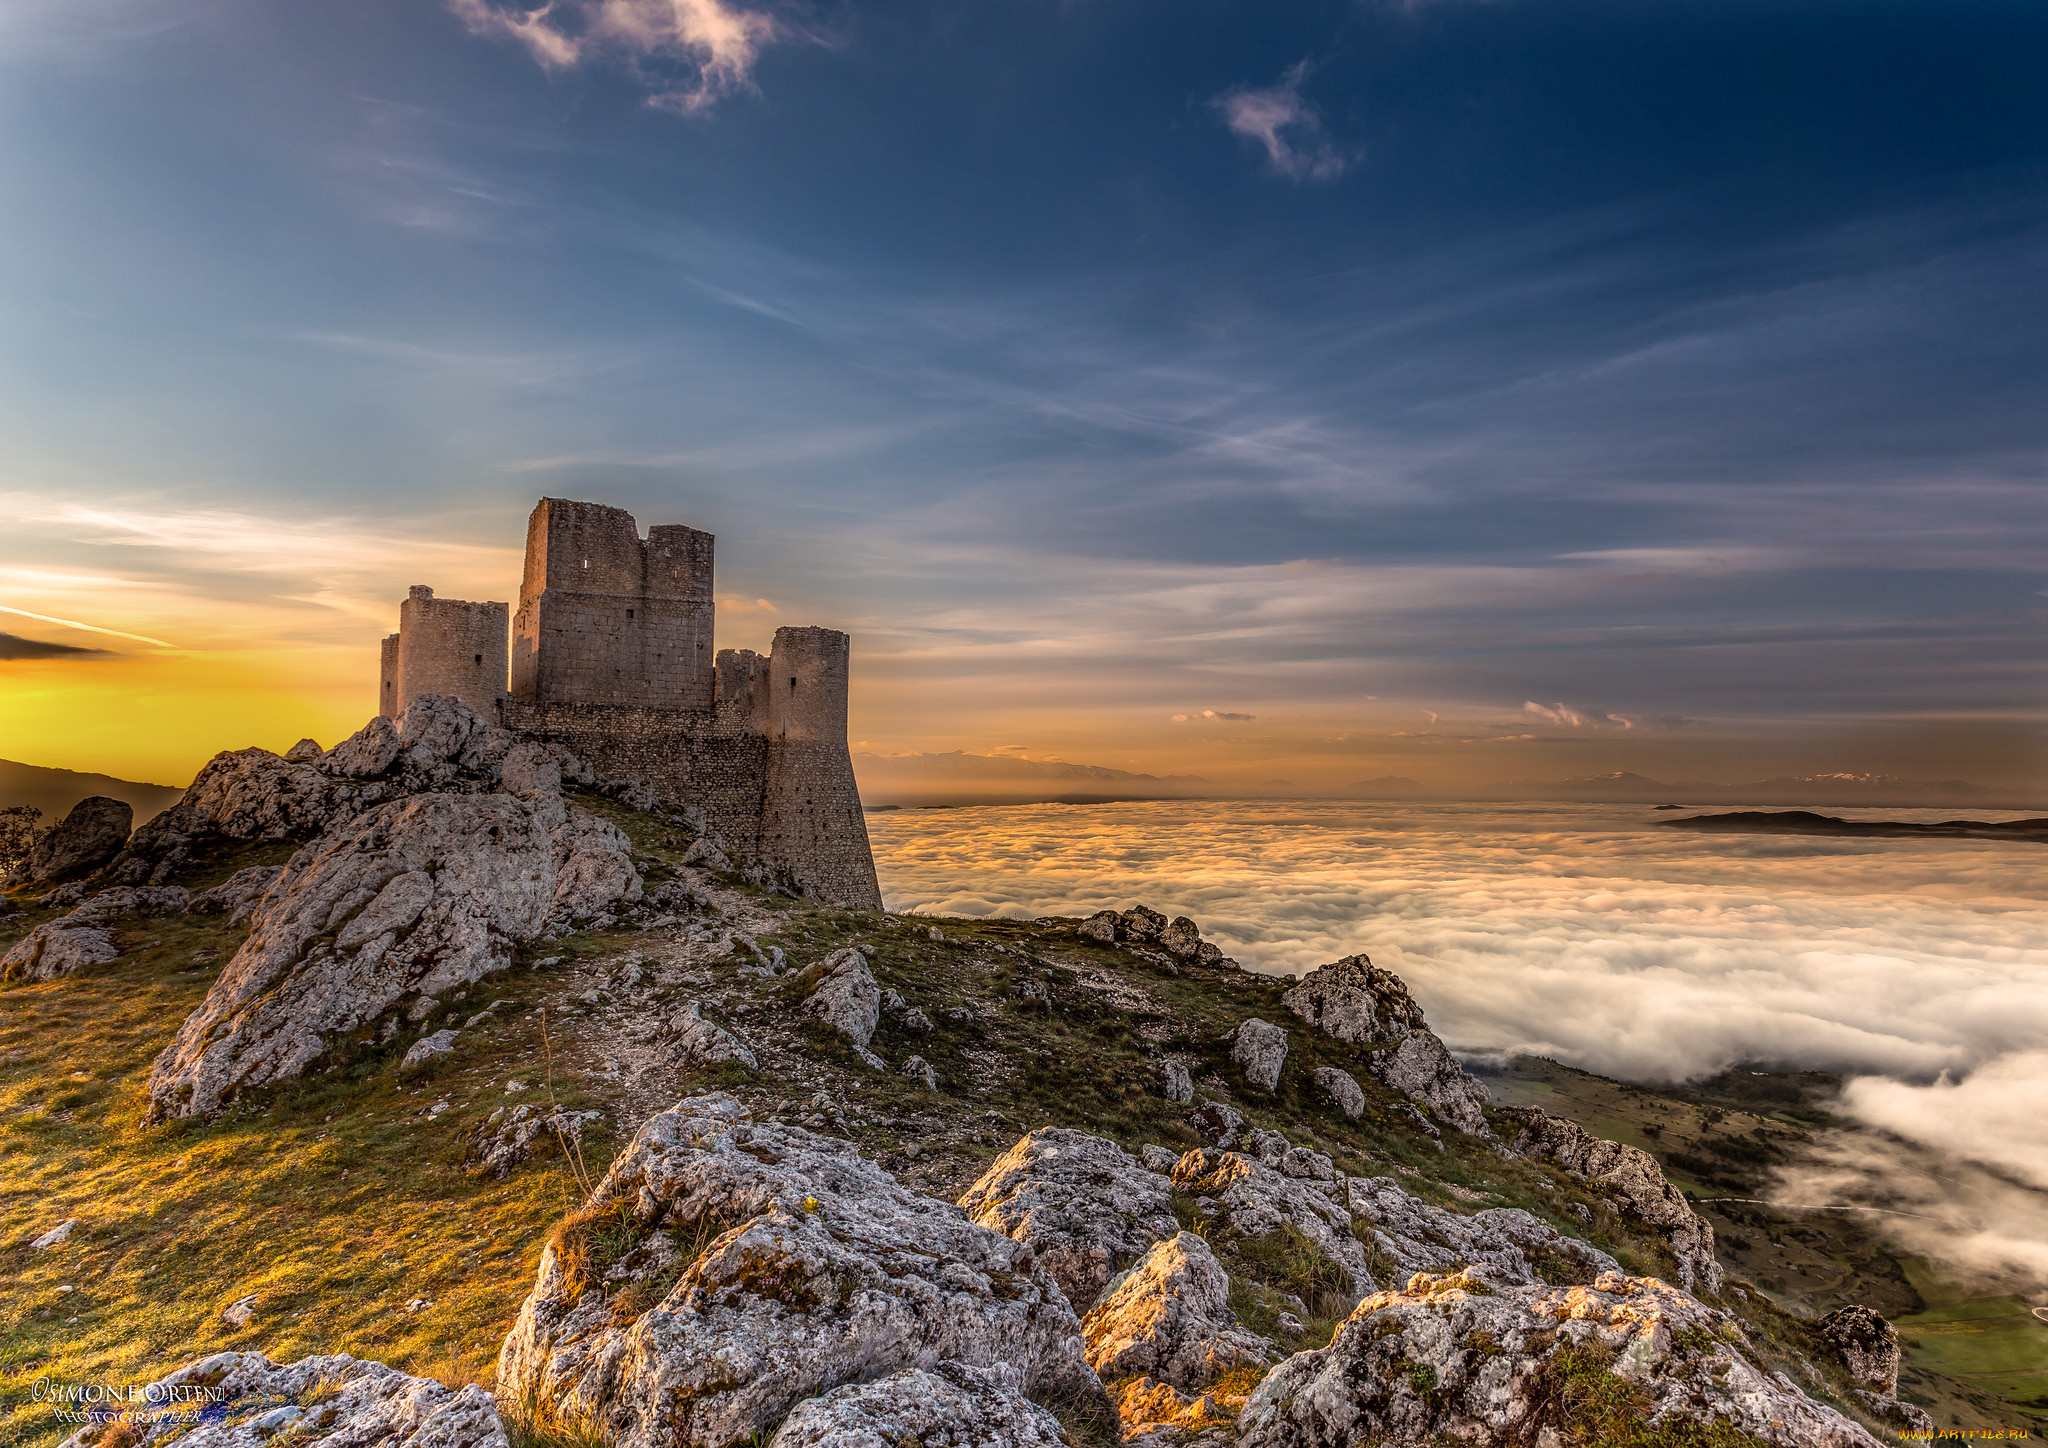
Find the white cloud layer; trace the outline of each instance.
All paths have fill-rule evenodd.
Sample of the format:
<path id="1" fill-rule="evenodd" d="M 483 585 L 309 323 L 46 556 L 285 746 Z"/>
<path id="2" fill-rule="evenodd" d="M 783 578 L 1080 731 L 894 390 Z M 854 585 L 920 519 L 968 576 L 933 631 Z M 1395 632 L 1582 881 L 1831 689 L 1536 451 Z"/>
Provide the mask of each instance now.
<path id="1" fill-rule="evenodd" d="M 752 88 L 752 71 L 762 47 L 786 34 L 783 27 L 769 14 L 726 4 L 724 0 L 552 0 L 532 10 L 503 6 L 488 0 L 449 0 L 451 9 L 474 34 L 507 36 L 521 42 L 545 69 L 566 69 L 601 57 L 623 60 L 649 83 L 651 104 L 686 113 L 700 111 L 727 93 Z"/>
<path id="2" fill-rule="evenodd" d="M 1317 108 L 1301 95 L 1301 87 L 1311 67 L 1303 60 L 1285 71 L 1278 84 L 1267 88 L 1242 88 L 1225 93 L 1214 102 L 1232 132 L 1261 144 L 1275 173 L 1297 180 L 1333 180 L 1342 173 L 1348 163 L 1325 136 Z"/>
<path id="3" fill-rule="evenodd" d="M 1710 836 L 1647 828 L 1641 811 L 1590 806 L 1401 806 L 1233 801 L 906 811 L 869 821 L 890 907 L 967 915 L 1082 914 L 1141 901 L 1192 918 L 1232 956 L 1261 969 L 1296 973 L 1359 950 L 1408 979 L 1437 1029 L 1460 1050 L 1527 1050 L 1622 1078 L 1671 1081 L 1752 1059 L 1925 1080 L 2020 1052 L 2048 1050 L 2048 909 L 2038 897 L 2038 864 L 2028 852 L 1996 843 Z M 1962 1096 L 1898 1097 L 1872 1091 L 1859 1108 L 1900 1130 L 1913 1125 L 1912 1102 L 1930 1123 Z"/>

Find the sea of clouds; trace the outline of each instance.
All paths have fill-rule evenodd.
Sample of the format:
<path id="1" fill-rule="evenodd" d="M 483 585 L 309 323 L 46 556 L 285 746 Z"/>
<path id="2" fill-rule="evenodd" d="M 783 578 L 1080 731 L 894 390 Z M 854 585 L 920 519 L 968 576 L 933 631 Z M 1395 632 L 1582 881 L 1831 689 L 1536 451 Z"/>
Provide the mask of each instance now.
<path id="1" fill-rule="evenodd" d="M 2048 1279 L 2048 1079 L 2048 916 L 2038 844 L 1704 834 L 1667 828 L 1641 807 L 1417 805 L 1233 801 L 909 810 L 868 817 L 886 898 L 891 909 L 963 916 L 1079 915 L 1140 902 L 1193 918 L 1226 953 L 1256 969 L 1292 975 L 1359 951 L 1405 978 L 1441 1036 L 1463 1054 L 1531 1052 L 1622 1079 L 1657 1083 L 1699 1077 L 1742 1062 L 1844 1073 L 1843 1114 L 1864 1128 L 1834 1137 L 1780 1189 L 1788 1201 L 1818 1196 L 1888 1205 L 1907 1244 L 1959 1263 Z M 1885 810 L 1886 818 L 1938 818 L 1933 812 Z"/>

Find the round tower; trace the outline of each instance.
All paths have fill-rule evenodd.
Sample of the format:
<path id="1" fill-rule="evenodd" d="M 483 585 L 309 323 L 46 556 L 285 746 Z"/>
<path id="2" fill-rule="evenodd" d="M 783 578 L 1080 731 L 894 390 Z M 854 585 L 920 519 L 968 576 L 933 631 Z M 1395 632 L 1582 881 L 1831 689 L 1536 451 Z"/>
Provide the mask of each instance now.
<path id="1" fill-rule="evenodd" d="M 770 736 L 796 740 L 828 740 L 843 745 L 846 738 L 850 640 L 844 632 L 820 627 L 783 627 L 776 630 L 769 662 L 767 686 Z"/>

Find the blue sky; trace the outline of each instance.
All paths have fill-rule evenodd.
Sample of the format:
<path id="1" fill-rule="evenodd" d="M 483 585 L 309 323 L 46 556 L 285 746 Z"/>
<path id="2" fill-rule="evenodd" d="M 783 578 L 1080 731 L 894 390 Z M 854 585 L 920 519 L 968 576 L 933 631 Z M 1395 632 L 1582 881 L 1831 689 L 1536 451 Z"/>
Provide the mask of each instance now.
<path id="1" fill-rule="evenodd" d="M 406 583 L 506 598 L 525 511 L 540 493 L 599 499 L 719 533 L 723 641 L 759 645 L 777 622 L 829 622 L 857 635 L 856 731 L 873 751 L 1004 748 L 1221 777 L 1549 777 L 1610 767 L 1691 779 L 1857 768 L 2011 781 L 2039 778 L 2048 310 L 2048 12 L 2036 4 L 1438 0 L 1273 6 L 1207 3 L 743 4 L 736 0 L 558 0 L 549 10 L 435 1 L 16 0 L 0 22 L 0 454 L 0 601 L 21 636 L 116 650 L 33 661 L 39 701 L 1 717 L 0 753 L 77 766 L 120 741 L 46 726 L 70 701 L 142 691 L 191 725 L 187 753 L 243 720 L 331 734 L 370 711 L 375 646 Z M 79 634 L 56 618 L 159 641 Z"/>

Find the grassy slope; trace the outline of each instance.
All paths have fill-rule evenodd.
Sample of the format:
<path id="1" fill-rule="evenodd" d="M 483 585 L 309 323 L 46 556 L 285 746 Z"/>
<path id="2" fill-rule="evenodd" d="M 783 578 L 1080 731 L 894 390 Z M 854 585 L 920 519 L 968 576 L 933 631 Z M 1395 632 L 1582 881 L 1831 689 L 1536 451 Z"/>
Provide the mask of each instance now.
<path id="1" fill-rule="evenodd" d="M 47 1406 L 30 1401 L 34 1380 L 141 1382 L 209 1350 L 253 1347 L 280 1359 L 339 1350 L 452 1380 L 489 1380 L 497 1346 L 531 1281 L 547 1229 L 581 1198 L 573 1170 L 551 1146 L 501 1184 L 466 1170 L 464 1136 L 500 1105 L 546 1098 L 607 1113 L 585 1154 L 594 1173 L 649 1103 L 613 1070 L 618 1021 L 587 987 L 660 943 L 630 928 L 578 936 L 523 958 L 443 1009 L 448 1023 L 501 999 L 495 1023 L 463 1032 L 457 1051 L 422 1074 L 398 1070 L 404 1039 L 332 1073 L 249 1099 L 210 1123 L 140 1126 L 147 1067 L 204 990 L 236 936 L 219 916 L 128 922 L 123 959 L 55 983 L 0 987 L 0 1195 L 8 1220 L 0 1266 L 0 1445 L 53 1442 L 61 1433 Z M 1444 1153 L 1396 1115 L 1353 1049 L 1298 1029 L 1279 1096 L 1252 1093 L 1229 1061 L 1224 1035 L 1249 1014 L 1286 1022 L 1281 981 L 1230 970 L 1169 969 L 1079 939 L 1058 922 L 944 921 L 941 942 L 919 923 L 780 901 L 789 918 L 772 936 L 800 966 L 854 940 L 869 950 L 881 979 L 934 1017 L 933 1034 L 913 1037 L 885 1022 L 874 1044 L 893 1063 L 917 1051 L 938 1069 L 940 1092 L 862 1070 L 839 1040 L 792 1017 L 804 980 L 741 980 L 728 960 L 703 997 L 763 1055 L 752 1080 L 728 1067 L 659 1074 L 661 1101 L 714 1086 L 731 1087 L 760 1114 L 815 1121 L 815 1090 L 847 1109 L 847 1134 L 909 1185 L 952 1198 L 1022 1131 L 1052 1123 L 1183 1149 L 1197 1140 L 1178 1109 L 1157 1095 L 1153 1053 L 1163 1048 L 1195 1055 L 1201 1091 L 1230 1097 L 1252 1120 L 1332 1155 L 1345 1172 L 1398 1175 L 1416 1195 L 1459 1210 L 1514 1204 L 1607 1248 L 1634 1270 L 1670 1276 L 1669 1262 L 1580 1184 L 1447 1131 Z M 1279 1245 L 1221 1241 L 1245 1316 L 1268 1332 L 1287 1292 L 1311 1302 L 1309 1331 L 1289 1348 L 1326 1341 L 1336 1310 L 1313 1262 Z M 1800 1325 L 1759 1295 L 1730 1294 L 1776 1367 L 1815 1357 Z M 673 870 L 681 846 L 667 825 L 587 800 L 626 827 L 653 874 Z M 1351 1068 L 1369 1093 L 1366 1118 L 1353 1124 L 1306 1083 L 1322 1063 Z M 32 1253 L 28 1239 L 69 1216 L 80 1222 L 62 1248 Z M 252 1292 L 262 1300 L 249 1328 L 231 1328 L 220 1309 Z M 1029 979 L 1047 987 L 1047 1005 L 1019 1001 L 1013 987 Z M 0 926 L 2 949 L 48 912 Z M 256 857 L 213 860 L 196 886 Z M 1552 1081 L 1546 1104 L 1563 1111 L 1571 1093 Z M 1575 1202 L 1594 1213 L 1591 1231 L 1566 1214 Z"/>

